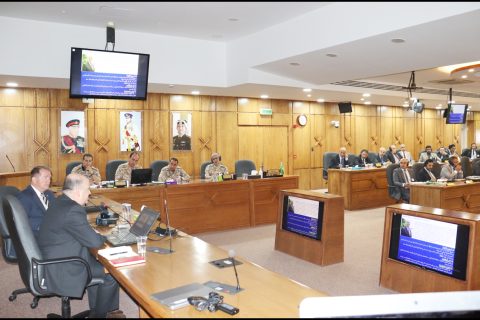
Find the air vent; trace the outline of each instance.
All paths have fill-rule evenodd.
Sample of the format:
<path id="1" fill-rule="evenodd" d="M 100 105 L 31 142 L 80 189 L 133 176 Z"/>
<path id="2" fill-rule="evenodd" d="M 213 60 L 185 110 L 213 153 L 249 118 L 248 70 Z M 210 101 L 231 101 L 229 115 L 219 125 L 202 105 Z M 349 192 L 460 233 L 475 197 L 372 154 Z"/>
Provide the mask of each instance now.
<path id="1" fill-rule="evenodd" d="M 436 80 L 428 81 L 432 83 L 433 83 L 449 85 L 458 85 L 463 84 L 472 83 L 475 81 L 463 79 L 446 79 L 444 80 Z"/>
<path id="2" fill-rule="evenodd" d="M 377 83 L 373 83 L 358 81 L 349 80 L 347 81 L 343 81 L 331 83 L 333 85 L 345 86 L 356 87 L 361 87 L 363 88 L 374 89 L 392 91 L 407 92 L 402 86 L 392 85 Z M 414 93 L 423 93 L 432 94 L 445 95 L 443 96 L 449 95 L 449 90 L 439 89 L 435 89 L 423 88 L 421 89 L 416 89 Z M 480 98 L 480 94 L 467 92 L 453 91 L 453 96 L 458 96 L 472 98 Z"/>

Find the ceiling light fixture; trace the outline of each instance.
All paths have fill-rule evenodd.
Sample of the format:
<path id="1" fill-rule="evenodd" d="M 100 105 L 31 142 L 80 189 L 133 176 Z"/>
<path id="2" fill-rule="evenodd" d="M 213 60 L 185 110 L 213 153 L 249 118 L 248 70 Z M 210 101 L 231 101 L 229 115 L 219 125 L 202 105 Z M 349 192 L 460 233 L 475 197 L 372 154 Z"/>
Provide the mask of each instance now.
<path id="1" fill-rule="evenodd" d="M 288 63 L 292 66 L 300 66 L 300 63 L 294 62 Z"/>
<path id="2" fill-rule="evenodd" d="M 190 92 L 192 93 L 190 94 L 194 95 L 198 95 L 201 93 L 197 90 L 195 90 Z"/>
<path id="3" fill-rule="evenodd" d="M 391 42 L 394 43 L 404 43 L 405 41 L 404 39 L 400 38 L 395 38 L 391 39 Z"/>
<path id="4" fill-rule="evenodd" d="M 317 102 L 321 103 L 325 102 L 325 99 L 321 98 L 319 98 L 318 100 L 317 98 Z"/>
<path id="5" fill-rule="evenodd" d="M 237 18 L 228 18 L 228 21 L 235 22 L 239 21 L 239 19 Z"/>
<path id="6" fill-rule="evenodd" d="M 9 87 L 18 87 L 18 83 L 12 82 L 8 82 L 5 84 Z"/>
<path id="7" fill-rule="evenodd" d="M 361 96 L 366 97 L 370 97 L 371 96 L 370 93 L 365 93 Z"/>
<path id="8" fill-rule="evenodd" d="M 310 99 L 311 95 L 312 94 L 307 94 L 307 98 L 308 96 Z"/>
<path id="9" fill-rule="evenodd" d="M 335 54 L 330 53 L 325 55 L 328 57 L 334 58 L 338 56 Z"/>
<path id="10" fill-rule="evenodd" d="M 270 97 L 268 95 L 264 94 L 263 94 L 259 97 L 262 99 L 267 99 Z"/>
<path id="11" fill-rule="evenodd" d="M 305 88 L 304 87 L 303 92 L 310 92 L 313 90 L 310 88 Z"/>
<path id="12" fill-rule="evenodd" d="M 365 105 L 369 105 L 372 103 L 369 101 L 365 101 L 364 103 Z"/>

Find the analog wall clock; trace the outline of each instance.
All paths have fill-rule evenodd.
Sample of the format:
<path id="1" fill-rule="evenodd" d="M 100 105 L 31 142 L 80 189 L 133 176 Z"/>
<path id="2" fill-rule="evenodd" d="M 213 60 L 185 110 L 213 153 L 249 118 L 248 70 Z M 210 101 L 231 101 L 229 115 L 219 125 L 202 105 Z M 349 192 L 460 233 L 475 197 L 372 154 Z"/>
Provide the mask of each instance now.
<path id="1" fill-rule="evenodd" d="M 304 114 L 302 114 L 297 117 L 297 123 L 301 126 L 305 126 L 307 123 L 307 116 Z"/>

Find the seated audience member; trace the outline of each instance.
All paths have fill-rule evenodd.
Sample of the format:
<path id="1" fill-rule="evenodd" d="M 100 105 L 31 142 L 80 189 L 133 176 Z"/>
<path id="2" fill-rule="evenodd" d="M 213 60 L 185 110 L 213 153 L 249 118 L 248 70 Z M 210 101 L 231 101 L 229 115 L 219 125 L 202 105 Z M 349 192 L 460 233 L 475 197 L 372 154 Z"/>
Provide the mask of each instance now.
<path id="1" fill-rule="evenodd" d="M 405 144 L 401 144 L 400 146 L 400 150 L 398 152 L 397 150 L 397 155 L 400 159 L 405 158 L 409 161 L 409 164 L 412 164 L 413 160 L 413 159 L 409 151 L 406 151 L 406 147 Z"/>
<path id="2" fill-rule="evenodd" d="M 368 150 L 364 149 L 362 149 L 358 157 L 356 165 L 361 166 L 359 167 L 364 167 L 368 164 L 372 164 L 372 163 L 368 156 Z"/>
<path id="3" fill-rule="evenodd" d="M 375 164 L 380 163 L 382 166 L 386 164 L 390 163 L 388 158 L 386 154 L 386 150 L 384 147 L 380 147 L 379 150 L 378 154 L 375 157 Z"/>
<path id="4" fill-rule="evenodd" d="M 409 161 L 404 158 L 400 160 L 400 167 L 395 169 L 393 172 L 393 181 L 395 186 L 399 187 L 401 195 L 401 197 L 405 202 L 409 203 L 410 199 L 410 183 L 414 180 L 410 177 L 413 177 L 413 174 L 408 167 Z"/>
<path id="5" fill-rule="evenodd" d="M 438 162 L 442 161 L 439 158 L 436 153 L 432 152 L 432 148 L 430 144 L 425 147 L 425 151 L 420 154 L 419 161 L 425 163 L 425 162 L 427 159 L 431 159 Z"/>
<path id="6" fill-rule="evenodd" d="M 447 153 L 449 154 L 449 158 L 451 156 L 456 156 L 460 158 L 460 157 L 456 151 L 456 147 L 455 144 L 450 144 L 448 147 Z"/>
<path id="7" fill-rule="evenodd" d="M 450 156 L 448 163 L 443 166 L 441 170 L 440 177 L 440 178 L 449 180 L 450 181 L 456 179 L 462 179 L 463 177 L 463 173 L 461 164 L 459 158 L 456 156 Z"/>
<path id="8" fill-rule="evenodd" d="M 22 204 L 28 217 L 30 225 L 36 238 L 39 232 L 41 223 L 49 206 L 55 201 L 55 197 L 52 191 L 49 190 L 52 175 L 50 169 L 45 166 L 36 166 L 31 171 L 31 184 L 19 193 L 18 192 L 17 197 Z"/>
<path id="9" fill-rule="evenodd" d="M 159 175 L 158 180 L 160 182 L 175 181 L 179 182 L 180 181 L 189 181 L 190 177 L 182 168 L 178 166 L 178 162 L 179 162 L 177 158 L 172 157 L 171 159 L 170 157 L 169 165 L 162 168 Z"/>
<path id="10" fill-rule="evenodd" d="M 437 151 L 437 155 L 440 160 L 440 162 L 443 162 L 448 161 L 449 157 L 449 155 L 445 147 L 440 147 L 438 153 Z"/>
<path id="11" fill-rule="evenodd" d="M 101 179 L 99 171 L 97 168 L 92 166 L 93 162 L 93 157 L 91 154 L 87 153 L 83 155 L 83 157 L 82 164 L 76 166 L 72 169 L 71 173 L 77 173 L 86 176 L 89 180 L 91 185 L 93 184 L 97 184 L 97 185 L 101 184 Z"/>
<path id="12" fill-rule="evenodd" d="M 118 166 L 118 167 L 115 174 L 115 180 L 120 180 L 131 181 L 131 173 L 133 169 L 139 169 L 142 167 L 138 165 L 137 164 L 139 160 L 139 154 L 136 150 L 130 154 L 128 162 L 122 164 Z"/>
<path id="13" fill-rule="evenodd" d="M 480 158 L 480 154 L 477 149 L 476 143 L 472 143 L 470 149 L 466 149 L 462 154 L 462 156 L 464 156 L 470 158 L 470 160 L 477 159 L 475 158 Z"/>
<path id="14" fill-rule="evenodd" d="M 211 157 L 211 161 L 212 163 L 208 165 L 205 169 L 205 178 L 208 179 L 214 180 L 217 176 L 225 174 L 228 174 L 228 170 L 226 166 L 221 163 L 221 157 L 219 153 L 212 153 Z"/>
<path id="15" fill-rule="evenodd" d="M 84 207 L 90 194 L 89 181 L 86 177 L 78 174 L 72 173 L 66 177 L 62 195 L 49 207 L 44 220 L 40 228 L 38 239 L 38 245 L 45 259 L 61 258 L 75 256 L 83 258 L 89 264 L 93 278 L 103 278 L 104 283 L 93 286 L 87 288 L 90 311 L 89 318 L 116 318 L 125 317 L 119 309 L 119 286 L 115 279 L 109 274 L 105 274 L 103 265 L 90 253 L 89 248 L 99 249 L 104 245 L 105 238 L 94 230 L 89 224 L 86 211 Z M 56 264 L 45 267 L 45 274 L 46 284 L 70 297 L 82 298 L 84 290 L 81 284 L 85 282 L 88 275 L 86 270 L 82 267 L 69 264 Z M 78 283 L 65 283 L 63 279 L 70 277 L 75 273 L 78 277 Z"/>
<path id="16" fill-rule="evenodd" d="M 350 164 L 348 160 L 348 155 L 345 147 L 341 147 L 339 150 L 339 154 L 335 155 L 336 156 L 332 158 L 328 167 L 329 168 L 343 168 L 347 166 L 353 165 L 355 164 Z"/>
<path id="17" fill-rule="evenodd" d="M 434 163 L 434 159 L 426 159 L 424 163 L 424 167 L 418 172 L 417 181 L 423 182 L 430 181 L 435 182 L 437 179 L 433 173 L 432 171 Z"/>
<path id="18" fill-rule="evenodd" d="M 396 147 L 393 143 L 389 148 L 389 149 L 386 153 L 388 159 L 392 164 L 401 162 L 400 161 L 400 157 L 398 156 L 396 151 L 397 151 Z"/>

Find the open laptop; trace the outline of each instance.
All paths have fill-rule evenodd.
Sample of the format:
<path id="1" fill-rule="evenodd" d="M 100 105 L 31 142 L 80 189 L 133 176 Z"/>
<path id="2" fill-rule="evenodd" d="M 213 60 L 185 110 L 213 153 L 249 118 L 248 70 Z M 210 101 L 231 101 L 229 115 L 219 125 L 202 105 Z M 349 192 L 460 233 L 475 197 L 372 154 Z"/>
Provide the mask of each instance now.
<path id="1" fill-rule="evenodd" d="M 131 179 L 130 183 L 133 185 L 135 184 L 139 185 L 143 185 L 152 182 L 152 169 L 150 168 L 146 168 L 142 169 L 133 169 L 131 173 Z"/>
<path id="2" fill-rule="evenodd" d="M 106 235 L 107 241 L 110 245 L 115 246 L 119 246 L 135 244 L 137 236 L 147 236 L 151 228 L 159 216 L 159 213 L 145 206 L 137 219 L 130 229 L 126 229 L 114 230 L 111 234 Z"/>
<path id="3" fill-rule="evenodd" d="M 150 295 L 153 299 L 168 307 L 171 310 L 175 310 L 179 308 L 184 307 L 188 305 L 188 297 L 193 296 L 200 296 L 208 298 L 210 292 L 215 290 L 202 284 L 198 283 L 192 283 L 187 285 L 186 285 L 163 291 Z"/>

